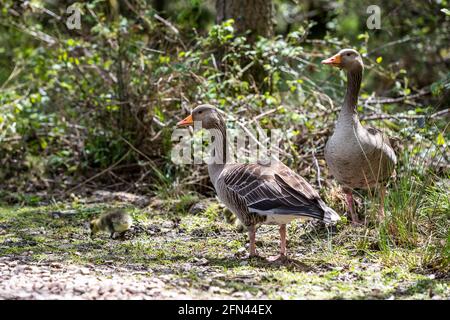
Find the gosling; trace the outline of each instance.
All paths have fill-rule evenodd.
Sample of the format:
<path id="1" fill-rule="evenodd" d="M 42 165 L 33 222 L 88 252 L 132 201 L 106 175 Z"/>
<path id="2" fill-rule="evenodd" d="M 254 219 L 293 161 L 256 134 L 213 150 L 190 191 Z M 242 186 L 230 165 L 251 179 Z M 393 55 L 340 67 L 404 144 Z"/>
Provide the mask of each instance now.
<path id="1" fill-rule="evenodd" d="M 91 238 L 93 238 L 95 234 L 101 231 L 106 231 L 110 233 L 110 238 L 115 240 L 114 235 L 115 233 L 119 233 L 120 237 L 123 239 L 125 232 L 131 228 L 133 222 L 131 216 L 123 210 L 116 210 L 109 212 L 102 215 L 98 218 L 91 221 L 90 222 Z"/>

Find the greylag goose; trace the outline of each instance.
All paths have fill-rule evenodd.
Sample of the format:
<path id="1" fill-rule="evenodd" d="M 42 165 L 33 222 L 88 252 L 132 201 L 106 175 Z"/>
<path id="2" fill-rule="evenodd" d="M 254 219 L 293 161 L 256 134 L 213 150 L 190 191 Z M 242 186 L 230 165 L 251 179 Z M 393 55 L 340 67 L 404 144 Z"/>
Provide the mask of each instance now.
<path id="1" fill-rule="evenodd" d="M 279 161 L 271 161 L 269 165 L 253 164 L 231 163 L 227 140 L 225 121 L 216 108 L 210 105 L 198 105 L 191 114 L 176 125 L 181 126 L 192 126 L 195 120 L 202 123 L 202 128 L 210 131 L 215 136 L 213 152 L 215 161 L 207 165 L 209 176 L 219 198 L 238 218 L 248 229 L 250 245 L 249 250 L 249 256 L 256 256 L 255 234 L 257 225 L 262 224 L 278 224 L 281 241 L 279 256 L 270 258 L 274 260 L 284 260 L 286 256 L 286 224 L 294 219 L 305 217 L 318 219 L 328 223 L 334 223 L 340 219 L 339 215 L 325 204 L 319 195 L 307 181 Z"/>
<path id="2" fill-rule="evenodd" d="M 359 120 L 357 110 L 357 103 L 364 66 L 361 56 L 357 51 L 350 49 L 344 49 L 330 58 L 322 61 L 322 63 L 343 69 L 347 74 L 347 88 L 342 108 L 335 126 L 334 132 L 327 142 L 325 149 L 325 159 L 331 173 L 339 183 L 343 185 L 349 210 L 354 224 L 359 224 L 360 222 L 353 206 L 353 199 L 352 190 L 356 188 L 366 189 L 379 186 L 381 202 L 378 217 L 379 221 L 384 218 L 384 206 L 385 186 L 387 181 L 393 174 L 397 159 L 388 139 L 380 130 L 370 127 L 363 127 Z"/>

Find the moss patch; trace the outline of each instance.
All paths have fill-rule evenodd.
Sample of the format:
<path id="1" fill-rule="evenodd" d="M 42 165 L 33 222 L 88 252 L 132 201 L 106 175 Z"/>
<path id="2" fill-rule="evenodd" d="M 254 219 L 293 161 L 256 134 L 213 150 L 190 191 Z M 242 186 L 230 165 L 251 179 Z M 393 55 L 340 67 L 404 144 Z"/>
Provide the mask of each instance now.
<path id="1" fill-rule="evenodd" d="M 112 265 L 125 268 L 131 272 L 147 270 L 149 277 L 153 274 L 169 277 L 174 287 L 193 288 L 210 292 L 220 296 L 237 298 L 247 296 L 256 298 L 285 299 L 413 299 L 450 298 L 450 290 L 446 270 L 435 271 L 426 268 L 427 252 L 418 248 L 411 250 L 397 248 L 382 250 L 375 245 L 378 235 L 372 230 L 341 225 L 333 233 L 309 223 L 293 222 L 288 229 L 288 248 L 291 261 L 285 265 L 270 263 L 263 259 L 242 259 L 246 252 L 247 234 L 239 232 L 221 216 L 221 209 L 214 204 L 209 206 L 204 214 L 191 215 L 184 212 L 176 216 L 173 211 L 127 208 L 136 223 L 126 241 L 110 240 L 106 233 L 90 240 L 87 221 L 107 208 L 121 205 L 78 205 L 62 204 L 38 207 L 0 207 L 0 254 L 42 262 L 56 262 L 76 264 Z M 262 226 L 257 232 L 258 250 L 263 257 L 277 254 L 279 240 L 276 226 Z"/>

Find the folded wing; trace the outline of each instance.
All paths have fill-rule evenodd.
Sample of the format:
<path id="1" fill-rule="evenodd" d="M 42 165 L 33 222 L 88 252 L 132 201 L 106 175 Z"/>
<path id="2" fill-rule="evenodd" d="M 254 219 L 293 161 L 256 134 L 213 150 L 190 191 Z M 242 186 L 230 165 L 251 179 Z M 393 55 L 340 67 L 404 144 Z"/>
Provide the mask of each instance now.
<path id="1" fill-rule="evenodd" d="M 315 218 L 323 220 L 326 209 L 328 209 L 320 198 L 319 194 L 311 187 L 307 181 L 297 174 L 281 163 L 276 163 L 269 166 L 264 166 L 257 164 L 239 164 L 230 166 L 225 174 L 225 184 L 230 191 L 235 193 L 244 200 L 250 212 L 267 215 L 295 215 Z"/>

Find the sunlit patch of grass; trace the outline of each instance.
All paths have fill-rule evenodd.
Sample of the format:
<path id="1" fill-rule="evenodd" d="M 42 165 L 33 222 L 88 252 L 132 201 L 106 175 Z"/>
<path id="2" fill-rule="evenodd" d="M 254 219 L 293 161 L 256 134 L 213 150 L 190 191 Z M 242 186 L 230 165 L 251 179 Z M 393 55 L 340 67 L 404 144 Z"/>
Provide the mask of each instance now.
<path id="1" fill-rule="evenodd" d="M 2 202 L 18 204 L 29 206 L 35 206 L 39 204 L 42 200 L 42 197 L 38 196 L 38 195 L 22 193 L 12 192 L 8 192 L 0 190 L 0 205 Z"/>
<path id="2" fill-rule="evenodd" d="M 390 182 L 385 200 L 385 209 L 386 215 L 382 222 L 376 221 L 379 207 L 379 197 L 378 192 L 368 192 L 362 196 L 364 206 L 363 215 L 368 221 L 367 227 L 363 233 L 356 228 L 353 232 L 342 237 L 338 234 L 336 239 L 347 239 L 357 237 L 351 240 L 350 246 L 356 250 L 366 255 L 379 251 L 379 255 L 387 266 L 391 263 L 399 263 L 407 265 L 411 269 L 423 272 L 427 269 L 449 271 L 449 254 L 448 250 L 450 223 L 450 173 L 441 173 L 437 175 L 426 166 L 419 166 L 417 162 L 417 156 L 414 161 L 409 151 L 404 151 L 399 157 L 399 162 L 397 168 L 397 177 Z"/>
<path id="3" fill-rule="evenodd" d="M 224 295 L 246 292 L 253 297 L 266 297 L 278 299 L 316 299 L 357 298 L 384 299 L 394 295 L 404 299 L 413 295 L 418 298 L 431 298 L 427 289 L 411 289 L 421 280 L 428 279 L 424 265 L 433 264 L 440 271 L 442 264 L 436 264 L 440 248 L 432 255 L 431 244 L 425 252 L 420 246 L 413 249 L 394 243 L 385 249 L 377 247 L 380 242 L 378 228 L 354 228 L 346 224 L 340 225 L 332 232 L 309 222 L 296 221 L 288 227 L 288 254 L 296 263 L 288 265 L 273 265 L 261 259 L 241 259 L 241 255 L 247 252 L 248 234 L 237 232 L 234 226 L 224 220 L 216 203 L 212 202 L 203 212 L 193 215 L 183 211 L 186 206 L 179 207 L 179 224 L 172 223 L 177 212 L 166 214 L 164 210 L 125 208 L 132 215 L 139 227 L 130 239 L 123 241 L 109 239 L 107 233 L 91 239 L 85 225 L 85 221 L 116 205 L 88 205 L 78 204 L 75 214 L 55 219 L 51 213 L 55 210 L 71 209 L 70 205 L 60 204 L 44 207 L 0 207 L 0 226 L 8 226 L 5 233 L 0 231 L 0 250 L 3 255 L 26 256 L 38 262 L 55 261 L 71 264 L 123 267 L 132 270 L 149 270 L 149 275 L 169 275 L 174 288 L 181 285 L 207 291 L 212 285 Z M 274 226 L 262 226 L 257 233 L 258 252 L 265 257 L 278 253 L 279 240 L 278 228 Z M 432 288 L 444 297 L 450 294 L 448 286 L 437 285 L 442 281 L 432 280 Z"/>
<path id="4" fill-rule="evenodd" d="M 218 219 L 220 215 L 220 207 L 218 203 L 211 203 L 202 215 L 206 217 L 211 221 L 218 220 Z"/>
<path id="5" fill-rule="evenodd" d="M 446 284 L 438 283 L 429 278 L 425 278 L 419 280 L 407 288 L 404 292 L 404 294 L 409 296 L 413 299 L 417 297 L 421 297 L 424 293 L 427 297 L 428 296 L 440 295 L 445 294 L 448 289 L 445 285 Z"/>
<path id="6" fill-rule="evenodd" d="M 163 213 L 167 216 L 175 217 L 183 215 L 188 213 L 190 208 L 196 203 L 200 201 L 201 199 L 198 194 L 190 192 L 180 192 L 182 191 L 174 193 L 166 193 L 160 194 L 153 199 L 158 199 L 150 204 L 150 209 L 155 212 L 159 213 Z"/>

